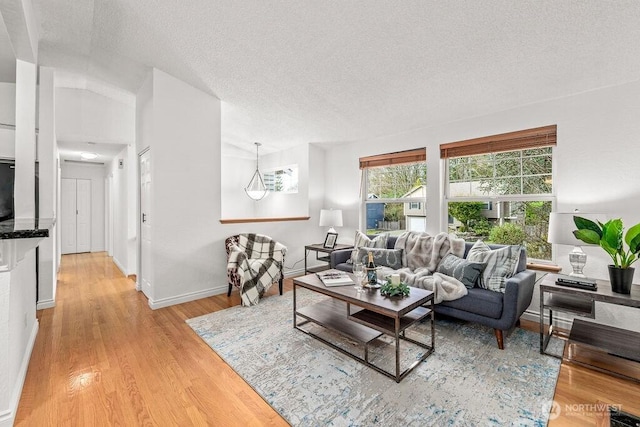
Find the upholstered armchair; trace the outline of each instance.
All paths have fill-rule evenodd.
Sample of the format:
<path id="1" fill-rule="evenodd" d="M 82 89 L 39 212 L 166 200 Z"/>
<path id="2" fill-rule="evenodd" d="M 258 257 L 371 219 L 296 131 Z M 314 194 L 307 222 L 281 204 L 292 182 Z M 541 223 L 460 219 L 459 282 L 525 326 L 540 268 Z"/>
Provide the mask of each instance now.
<path id="1" fill-rule="evenodd" d="M 228 297 L 231 293 L 233 286 L 239 288 L 242 302 L 245 306 L 257 304 L 259 299 L 270 287 L 274 282 L 278 282 L 280 296 L 283 292 L 283 269 L 285 256 L 287 248 L 280 243 L 265 235 L 249 233 L 245 233 L 228 237 L 225 241 L 227 256 L 227 276 L 229 285 Z"/>

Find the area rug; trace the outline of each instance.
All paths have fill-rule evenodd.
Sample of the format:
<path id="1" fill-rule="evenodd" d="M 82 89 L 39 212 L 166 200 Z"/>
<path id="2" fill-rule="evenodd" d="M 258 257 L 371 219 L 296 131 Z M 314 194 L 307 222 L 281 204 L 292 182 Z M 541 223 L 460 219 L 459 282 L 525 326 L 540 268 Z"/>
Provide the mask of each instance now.
<path id="1" fill-rule="evenodd" d="M 505 340 L 505 350 L 498 350 L 492 329 L 456 320 L 436 319 L 435 352 L 399 383 L 357 362 L 293 327 L 292 296 L 292 292 L 262 299 L 258 305 L 250 307 L 239 306 L 187 320 L 192 329 L 280 414 L 293 426 L 341 426 L 514 425 L 546 426 L 560 365 L 560 360 L 539 354 L 539 334 L 517 328 Z M 392 347 L 381 341 L 371 349 L 373 359 L 393 365 Z M 315 303 L 328 297 L 302 289 L 297 294 L 298 306 Z M 403 342 L 402 363 L 404 367 L 419 355 L 417 350 Z M 429 323 L 425 322 L 411 328 L 414 336 L 429 337 Z M 347 340 L 341 340 L 342 348 L 352 347 L 355 354 L 360 350 Z M 327 338 L 340 340 L 337 335 Z"/>

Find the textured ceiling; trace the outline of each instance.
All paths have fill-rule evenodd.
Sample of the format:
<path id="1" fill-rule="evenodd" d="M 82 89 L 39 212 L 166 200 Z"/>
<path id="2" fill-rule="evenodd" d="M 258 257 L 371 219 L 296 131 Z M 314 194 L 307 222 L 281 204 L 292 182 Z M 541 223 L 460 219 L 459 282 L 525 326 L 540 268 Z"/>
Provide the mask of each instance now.
<path id="1" fill-rule="evenodd" d="M 639 79 L 640 75 L 640 2 L 636 0 L 464 1 L 419 0 L 415 1 L 272 0 L 193 0 L 180 2 L 164 0 L 33 0 L 40 26 L 40 62 L 136 93 L 149 68 L 154 66 L 223 100 L 223 142 L 252 149 L 252 141 L 262 141 L 267 150 L 312 142 L 344 141 L 402 132 Z"/>

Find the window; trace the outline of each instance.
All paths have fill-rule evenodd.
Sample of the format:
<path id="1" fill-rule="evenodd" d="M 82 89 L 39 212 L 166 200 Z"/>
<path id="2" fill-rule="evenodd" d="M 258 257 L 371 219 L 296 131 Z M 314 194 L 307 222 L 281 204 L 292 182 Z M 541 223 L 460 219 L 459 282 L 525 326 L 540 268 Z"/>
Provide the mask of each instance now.
<path id="1" fill-rule="evenodd" d="M 263 176 L 266 188 L 271 192 L 294 193 L 298 193 L 298 164 L 294 165 L 290 165 L 265 171 Z"/>
<path id="2" fill-rule="evenodd" d="M 525 244 L 529 258 L 551 260 L 551 245 L 546 242 L 548 219 L 554 200 L 552 175 L 553 147 L 556 143 L 556 125 L 441 145 L 441 157 L 445 159 L 446 175 L 446 197 L 450 231 L 470 242 L 480 238 L 494 243 L 507 244 Z"/>
<path id="3" fill-rule="evenodd" d="M 398 234 L 406 230 L 419 231 L 426 231 L 426 212 L 425 208 L 426 192 L 426 156 L 425 149 L 417 149 L 408 151 L 361 158 L 360 167 L 363 171 L 365 200 L 363 208 L 367 234 L 374 234 L 387 232 Z"/>

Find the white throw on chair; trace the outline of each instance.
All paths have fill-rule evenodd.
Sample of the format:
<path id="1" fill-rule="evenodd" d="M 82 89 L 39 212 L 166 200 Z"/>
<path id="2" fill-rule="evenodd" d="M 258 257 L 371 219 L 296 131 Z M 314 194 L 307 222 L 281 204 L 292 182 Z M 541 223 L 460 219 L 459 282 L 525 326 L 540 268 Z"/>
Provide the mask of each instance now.
<path id="1" fill-rule="evenodd" d="M 229 284 L 228 293 L 229 297 L 233 286 L 239 288 L 242 302 L 244 306 L 257 304 L 260 298 L 270 287 L 274 282 L 278 281 L 280 296 L 283 292 L 283 267 L 287 247 L 265 235 L 250 233 L 243 233 L 229 237 L 224 241 L 228 257 L 227 270 L 227 276 Z"/>

